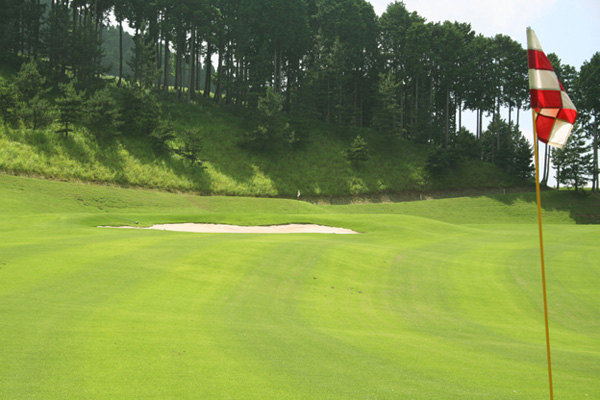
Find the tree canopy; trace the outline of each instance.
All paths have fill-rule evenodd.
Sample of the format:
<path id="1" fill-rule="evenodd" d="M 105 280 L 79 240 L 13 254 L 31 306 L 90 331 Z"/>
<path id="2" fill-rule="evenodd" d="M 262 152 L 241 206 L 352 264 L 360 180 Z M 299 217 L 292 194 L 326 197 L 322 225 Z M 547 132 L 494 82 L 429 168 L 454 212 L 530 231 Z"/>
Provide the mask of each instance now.
<path id="1" fill-rule="evenodd" d="M 5 0 L 0 10 L 0 54 L 3 63 L 19 65 L 27 58 L 38 60 L 39 69 L 56 92 L 61 84 L 75 81 L 77 91 L 85 91 L 89 97 L 102 86 L 102 79 L 110 67 L 120 86 L 123 79 L 146 89 L 173 90 L 184 100 L 201 99 L 257 110 L 265 97 L 277 95 L 284 113 L 319 119 L 328 123 L 363 127 L 372 126 L 388 134 L 390 140 L 402 138 L 443 148 L 451 147 L 462 127 L 462 113 L 466 110 L 474 112 L 479 120 L 473 136 L 483 141 L 481 158 L 493 160 L 514 144 L 514 127 L 519 125 L 519 111 L 528 105 L 526 50 L 508 36 L 485 37 L 473 31 L 469 24 L 458 22 L 432 23 L 411 11 L 400 1 L 391 2 L 381 17 L 376 15 L 371 4 L 363 0 Z M 600 57 L 597 53 L 579 72 L 553 55 L 549 55 L 561 80 L 573 96 L 585 119 L 582 128 L 593 142 L 594 161 L 597 166 Z M 497 130 L 501 110 L 508 110 L 507 127 Z M 485 131 L 482 122 L 487 115 L 496 125 Z M 106 39 L 114 43 L 108 51 L 102 44 Z M 4 93 L 3 101 L 10 105 L 11 96 Z"/>

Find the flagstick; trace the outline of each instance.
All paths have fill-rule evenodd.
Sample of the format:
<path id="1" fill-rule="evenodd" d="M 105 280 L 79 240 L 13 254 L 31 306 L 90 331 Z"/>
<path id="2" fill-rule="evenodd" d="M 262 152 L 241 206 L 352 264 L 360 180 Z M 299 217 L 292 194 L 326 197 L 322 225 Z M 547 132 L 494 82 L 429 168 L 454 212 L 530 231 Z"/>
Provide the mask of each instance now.
<path id="1" fill-rule="evenodd" d="M 551 356 L 550 345 L 549 324 L 547 300 L 545 267 L 543 241 L 541 207 L 541 201 L 539 177 L 538 141 L 535 116 L 535 110 L 532 109 L 533 117 L 534 145 L 535 167 L 536 194 L 537 202 L 539 233 L 542 277 L 543 299 L 545 324 L 548 370 L 550 395 L 550 400 L 553 400 L 553 386 L 552 379 Z"/>

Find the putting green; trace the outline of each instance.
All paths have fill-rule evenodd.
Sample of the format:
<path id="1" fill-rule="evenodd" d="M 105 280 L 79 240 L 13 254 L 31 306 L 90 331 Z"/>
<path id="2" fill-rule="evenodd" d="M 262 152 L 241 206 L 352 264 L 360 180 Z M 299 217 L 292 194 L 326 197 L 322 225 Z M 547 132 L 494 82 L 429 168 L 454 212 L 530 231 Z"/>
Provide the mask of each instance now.
<path id="1" fill-rule="evenodd" d="M 0 175 L 0 398 L 13 399 L 484 399 L 547 399 L 548 391 L 537 232 L 537 224 L 522 221 L 517 208 L 535 210 L 535 204 L 515 200 L 511 206 L 494 198 L 462 199 L 406 205 L 356 206 L 314 206 L 303 202 L 271 199 L 211 198 L 51 182 Z M 600 226 L 574 225 L 567 212 L 546 211 L 545 237 L 555 394 L 560 399 L 600 399 L 600 260 L 597 253 Z M 141 230 L 97 229 L 98 225 L 136 224 L 143 226 L 164 223 L 200 222 L 251 225 L 309 223 L 353 229 L 362 235 L 289 234 L 285 235 L 188 233 Z"/>

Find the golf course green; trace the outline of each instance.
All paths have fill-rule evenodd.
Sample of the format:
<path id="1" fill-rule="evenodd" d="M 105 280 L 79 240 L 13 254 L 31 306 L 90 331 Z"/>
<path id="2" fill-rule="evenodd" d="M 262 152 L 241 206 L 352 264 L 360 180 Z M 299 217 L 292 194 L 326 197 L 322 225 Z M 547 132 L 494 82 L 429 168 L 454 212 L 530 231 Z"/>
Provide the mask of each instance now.
<path id="1" fill-rule="evenodd" d="M 200 196 L 52 181 L 0 175 L 0 399 L 451 399 L 548 399 L 548 384 L 536 206 L 531 193 L 386 204 L 348 205 L 317 205 L 295 200 Z M 582 199 L 569 192 L 544 192 L 544 232 L 555 399 L 600 399 L 600 226 L 577 223 L 597 209 L 597 194 Z M 361 234 L 251 234 L 198 233 L 102 228 L 98 226 L 144 225 L 196 222 L 254 225 L 306 223 L 351 229 Z"/>

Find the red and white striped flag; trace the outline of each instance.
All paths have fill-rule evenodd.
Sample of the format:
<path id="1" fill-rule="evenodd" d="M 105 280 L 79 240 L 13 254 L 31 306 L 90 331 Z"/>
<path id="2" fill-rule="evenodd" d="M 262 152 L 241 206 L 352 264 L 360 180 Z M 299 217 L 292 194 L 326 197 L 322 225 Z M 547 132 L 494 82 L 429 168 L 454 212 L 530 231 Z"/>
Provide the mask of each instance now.
<path id="1" fill-rule="evenodd" d="M 555 147 L 562 148 L 567 141 L 577 116 L 576 109 L 554 71 L 552 65 L 543 51 L 535 32 L 530 27 L 527 31 L 529 80 L 531 106 L 534 111 L 534 122 L 537 135 L 539 140 Z"/>

